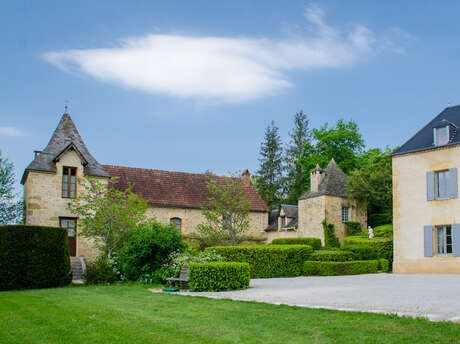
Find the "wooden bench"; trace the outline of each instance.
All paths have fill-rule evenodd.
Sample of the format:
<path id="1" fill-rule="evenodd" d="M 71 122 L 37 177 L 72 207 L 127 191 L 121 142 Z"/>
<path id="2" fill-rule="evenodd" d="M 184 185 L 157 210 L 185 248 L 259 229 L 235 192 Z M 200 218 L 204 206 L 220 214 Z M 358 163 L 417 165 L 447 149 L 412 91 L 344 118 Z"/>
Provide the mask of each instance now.
<path id="1" fill-rule="evenodd" d="M 181 267 L 180 274 L 178 278 L 166 278 L 166 279 L 168 286 L 174 283 L 174 282 L 178 282 L 180 286 L 182 284 L 183 284 L 187 285 L 189 281 L 189 272 L 188 267 Z"/>

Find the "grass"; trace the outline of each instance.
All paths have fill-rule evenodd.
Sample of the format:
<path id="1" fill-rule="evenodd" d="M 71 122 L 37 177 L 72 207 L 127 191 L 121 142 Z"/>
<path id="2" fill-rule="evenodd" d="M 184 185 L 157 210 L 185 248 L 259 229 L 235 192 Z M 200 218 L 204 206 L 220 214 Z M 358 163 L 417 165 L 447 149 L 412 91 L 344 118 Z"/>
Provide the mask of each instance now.
<path id="1" fill-rule="evenodd" d="M 246 302 L 210 299 L 148 292 L 145 286 L 135 284 L 110 286 L 78 286 L 52 289 L 0 292 L 0 343 L 86 343 L 165 343 L 350 343 L 458 343 L 460 336 L 460 325 L 449 323 L 431 323 L 423 319 L 400 318 L 396 316 L 311 309 Z"/>

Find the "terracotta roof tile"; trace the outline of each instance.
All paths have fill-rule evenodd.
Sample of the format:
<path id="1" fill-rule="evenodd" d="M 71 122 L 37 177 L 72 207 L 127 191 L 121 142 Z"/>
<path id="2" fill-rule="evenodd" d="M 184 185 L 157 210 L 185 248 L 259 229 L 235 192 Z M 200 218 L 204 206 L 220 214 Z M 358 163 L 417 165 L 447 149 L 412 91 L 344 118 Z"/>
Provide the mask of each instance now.
<path id="1" fill-rule="evenodd" d="M 128 183 L 134 183 L 133 191 L 140 195 L 152 205 L 159 205 L 176 207 L 199 208 L 208 201 L 209 194 L 206 183 L 206 175 L 200 174 L 157 170 L 109 165 L 103 165 L 104 169 L 113 177 L 119 177 L 117 188 L 124 189 L 128 186 Z M 256 190 L 252 183 L 246 184 L 242 181 L 246 195 L 251 203 L 251 211 L 269 212 L 268 208 Z M 219 178 L 230 178 L 228 177 L 216 177 Z"/>

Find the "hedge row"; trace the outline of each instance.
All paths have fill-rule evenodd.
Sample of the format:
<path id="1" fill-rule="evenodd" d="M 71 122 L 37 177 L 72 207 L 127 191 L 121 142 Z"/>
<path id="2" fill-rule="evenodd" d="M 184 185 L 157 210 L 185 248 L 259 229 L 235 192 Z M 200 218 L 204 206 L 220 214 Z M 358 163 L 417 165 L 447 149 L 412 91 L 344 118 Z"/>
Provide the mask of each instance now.
<path id="1" fill-rule="evenodd" d="M 381 258 L 383 259 L 378 259 L 379 265 L 378 269 L 382 271 L 383 272 L 388 272 L 390 267 L 389 261 L 386 259 Z"/>
<path id="2" fill-rule="evenodd" d="M 305 261 L 303 267 L 303 275 L 307 276 L 314 275 L 327 276 L 350 275 L 370 273 L 377 273 L 379 265 L 379 261 L 375 260 L 368 260 L 366 261 L 350 261 L 342 262 L 320 261 Z"/>
<path id="3" fill-rule="evenodd" d="M 204 252 L 212 251 L 222 256 L 228 262 L 244 262 L 249 263 L 251 270 L 251 278 L 289 277 L 301 275 L 303 262 L 307 260 L 313 251 L 312 247 L 307 245 L 243 245 L 239 246 L 223 246 L 207 248 Z"/>
<path id="4" fill-rule="evenodd" d="M 213 262 L 209 263 L 191 263 L 189 266 L 189 278 L 190 276 L 189 286 L 192 291 L 218 291 L 240 289 L 248 288 L 250 280 L 250 267 L 248 263 L 226 262 Z"/>
<path id="5" fill-rule="evenodd" d="M 280 245 L 307 245 L 311 246 L 314 250 L 320 250 L 322 245 L 321 240 L 322 239 L 317 238 L 313 238 L 305 237 L 303 238 L 282 238 L 274 239 L 271 243 L 271 244 Z"/>
<path id="6" fill-rule="evenodd" d="M 311 254 L 309 260 L 314 261 L 335 261 L 340 262 L 345 261 L 349 261 L 353 260 L 354 254 L 351 252 L 336 250 L 338 251 L 318 251 Z"/>
<path id="7" fill-rule="evenodd" d="M 360 222 L 359 222 L 350 221 L 345 223 L 345 235 L 348 236 L 358 235 L 358 234 L 362 233 L 362 226 Z"/>
<path id="8" fill-rule="evenodd" d="M 0 226 L 0 290 L 54 287 L 68 285 L 72 279 L 68 245 L 68 234 L 66 229 L 53 227 L 18 225 L 12 225 L 10 226 Z"/>
<path id="9" fill-rule="evenodd" d="M 373 248 L 376 250 L 378 258 L 382 258 L 392 261 L 393 253 L 393 238 L 385 237 L 375 237 L 371 239 L 363 237 L 356 236 L 344 237 L 344 248 L 350 245 L 365 245 Z"/>
<path id="10" fill-rule="evenodd" d="M 378 258 L 377 251 L 375 247 L 367 245 L 347 245 L 343 247 L 342 248 L 343 251 L 347 251 L 353 254 L 355 260 L 373 260 Z"/>

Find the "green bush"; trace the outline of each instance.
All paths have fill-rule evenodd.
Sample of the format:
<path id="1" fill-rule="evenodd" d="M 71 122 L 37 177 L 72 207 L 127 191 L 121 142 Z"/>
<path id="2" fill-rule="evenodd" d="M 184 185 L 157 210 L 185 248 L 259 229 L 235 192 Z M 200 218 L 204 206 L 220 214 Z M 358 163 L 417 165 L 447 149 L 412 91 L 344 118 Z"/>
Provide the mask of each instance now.
<path id="1" fill-rule="evenodd" d="M 301 275 L 303 262 L 308 259 L 313 250 L 311 246 L 305 245 L 242 245 L 240 246 L 221 246 L 208 248 L 205 252 L 214 252 L 222 256 L 225 261 L 234 262 L 244 262 L 249 263 L 251 270 L 251 278 L 289 277 Z"/>
<path id="2" fill-rule="evenodd" d="M 167 275 L 166 277 L 179 277 L 180 271 L 183 266 L 188 266 L 192 263 L 198 263 L 219 262 L 224 260 L 223 257 L 213 251 L 203 252 L 199 252 L 192 249 L 188 249 L 183 252 L 173 252 L 168 258 L 168 262 L 163 267 Z"/>
<path id="3" fill-rule="evenodd" d="M 335 235 L 335 228 L 334 224 L 328 224 L 326 220 L 323 220 L 322 222 L 324 234 L 325 246 L 328 247 L 340 247 L 340 243 L 339 240 Z"/>
<path id="4" fill-rule="evenodd" d="M 384 225 L 373 228 L 373 232 L 375 237 L 393 237 L 393 225 L 391 224 L 388 224 Z"/>
<path id="5" fill-rule="evenodd" d="M 153 273 L 164 265 L 167 261 L 168 257 L 172 252 L 185 250 L 185 246 L 180 233 L 168 225 L 163 225 L 157 222 L 152 222 L 151 224 L 140 226 L 132 230 L 128 235 L 124 245 L 117 256 L 117 265 L 124 279 L 136 281 L 142 276 Z"/>
<path id="6" fill-rule="evenodd" d="M 95 261 L 87 264 L 87 270 L 83 276 L 87 284 L 108 284 L 113 283 L 118 281 L 117 273 L 113 265 L 105 255 L 97 257 Z"/>
<path id="7" fill-rule="evenodd" d="M 344 245 L 342 248 L 343 251 L 347 251 L 352 253 L 354 256 L 353 260 L 373 260 L 378 258 L 377 251 L 375 247 L 368 245 Z"/>
<path id="8" fill-rule="evenodd" d="M 383 258 L 389 260 L 391 265 L 393 254 L 393 238 L 379 237 L 375 237 L 371 239 L 363 237 L 353 236 L 349 237 L 345 237 L 344 240 L 345 247 L 351 245 L 364 245 L 373 247 L 377 253 L 377 258 Z"/>
<path id="9" fill-rule="evenodd" d="M 376 260 L 369 260 L 367 261 L 351 261 L 341 262 L 319 261 L 308 261 L 304 262 L 303 271 L 303 275 L 307 276 L 314 275 L 327 276 L 350 275 L 372 273 L 376 273 L 378 270 L 379 262 Z"/>
<path id="10" fill-rule="evenodd" d="M 345 235 L 347 236 L 351 236 L 356 235 L 362 233 L 362 226 L 360 222 L 356 222 L 350 221 L 345 223 Z"/>
<path id="11" fill-rule="evenodd" d="M 309 260 L 314 261 L 335 261 L 340 262 L 345 261 L 349 261 L 353 260 L 354 255 L 350 252 L 337 250 L 335 251 L 317 251 L 311 254 Z"/>
<path id="12" fill-rule="evenodd" d="M 391 212 L 386 212 L 388 213 L 379 213 L 369 214 L 368 217 L 368 225 L 372 227 L 372 228 L 383 225 L 394 222 L 393 221 L 393 217 Z"/>
<path id="13" fill-rule="evenodd" d="M 189 286 L 192 291 L 216 291 L 242 289 L 248 288 L 250 280 L 250 267 L 248 263 L 226 262 L 212 262 L 208 263 L 191 263 L 189 266 Z"/>
<path id="14" fill-rule="evenodd" d="M 381 258 L 381 259 L 378 260 L 379 264 L 379 267 L 377 268 L 383 272 L 388 272 L 390 267 L 389 265 L 389 261 L 386 259 Z"/>
<path id="15" fill-rule="evenodd" d="M 10 225 L 8 226 L 0 226 L 0 290 L 22 289 L 29 288 L 41 288 L 54 287 L 68 285 L 72 280 L 72 275 L 70 263 L 68 244 L 68 233 L 64 228 L 23 225 Z"/>
<path id="16" fill-rule="evenodd" d="M 318 250 L 321 249 L 321 239 L 317 238 L 312 238 L 303 237 L 299 238 L 281 238 L 273 239 L 271 243 L 271 244 L 278 245 L 307 245 L 311 246 L 314 250 Z"/>

